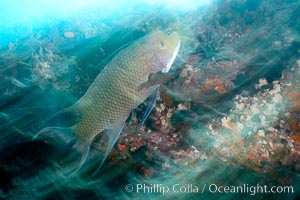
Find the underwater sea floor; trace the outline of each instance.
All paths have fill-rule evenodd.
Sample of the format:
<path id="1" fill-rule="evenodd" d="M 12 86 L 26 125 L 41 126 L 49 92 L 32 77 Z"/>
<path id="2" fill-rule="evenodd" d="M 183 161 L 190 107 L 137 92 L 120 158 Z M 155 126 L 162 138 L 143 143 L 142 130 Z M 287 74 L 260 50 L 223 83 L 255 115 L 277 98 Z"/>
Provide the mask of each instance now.
<path id="1" fill-rule="evenodd" d="M 14 18 L 0 26 L 0 191 L 0 199 L 208 199 L 297 199 L 300 195 L 300 49 L 300 1 L 242 0 L 217 0 L 204 5 L 176 9 L 171 6 L 145 3 L 112 6 L 108 8 L 88 9 L 65 16 L 36 21 L 13 23 Z M 47 120 L 51 116 L 76 102 L 84 94 L 96 77 L 110 60 L 115 51 L 124 45 L 156 30 L 180 33 L 181 47 L 171 70 L 177 77 L 160 86 L 160 93 L 153 110 L 143 126 L 139 126 L 147 106 L 147 101 L 131 112 L 118 139 L 100 172 L 94 177 L 90 171 L 72 177 L 65 176 L 59 169 L 61 152 L 50 143 L 31 140 L 36 133 L 49 125 Z M 96 138 L 91 148 L 97 158 L 97 151 L 102 149 L 101 138 Z M 54 122 L 58 126 L 68 126 L 67 119 Z"/>

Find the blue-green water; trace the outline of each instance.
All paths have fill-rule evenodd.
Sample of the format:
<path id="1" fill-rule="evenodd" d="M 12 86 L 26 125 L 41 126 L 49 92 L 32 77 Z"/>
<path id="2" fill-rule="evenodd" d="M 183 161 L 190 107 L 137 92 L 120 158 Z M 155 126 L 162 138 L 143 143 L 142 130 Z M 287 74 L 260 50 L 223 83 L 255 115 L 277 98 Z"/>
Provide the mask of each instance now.
<path id="1" fill-rule="evenodd" d="M 290 0 L 282 1 L 260 0 L 164 1 L 120 1 L 113 3 L 106 1 L 34 1 L 23 0 L 0 2 L 0 199 L 208 199 L 295 199 L 299 198 L 300 182 L 299 177 L 300 139 L 299 116 L 300 94 L 299 82 L 300 78 L 300 1 Z M 78 100 L 109 61 L 118 48 L 156 30 L 180 33 L 181 47 L 171 70 L 178 76 L 162 86 L 159 98 L 153 111 L 142 128 L 137 128 L 145 109 L 145 103 L 132 112 L 111 154 L 96 177 L 87 172 L 73 177 L 67 177 L 59 171 L 61 153 L 54 145 L 39 141 L 32 141 L 33 136 L 41 129 L 53 125 L 47 119 Z M 55 121 L 56 126 L 68 126 L 67 120 Z"/>

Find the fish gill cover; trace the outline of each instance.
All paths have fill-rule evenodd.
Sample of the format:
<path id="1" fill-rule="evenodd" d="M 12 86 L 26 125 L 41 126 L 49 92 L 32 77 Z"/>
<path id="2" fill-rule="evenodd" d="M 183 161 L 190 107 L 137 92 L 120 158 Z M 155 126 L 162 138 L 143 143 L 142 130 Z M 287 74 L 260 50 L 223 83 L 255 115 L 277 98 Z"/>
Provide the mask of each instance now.
<path id="1" fill-rule="evenodd" d="M 300 195 L 299 173 L 300 169 L 300 50 L 300 2 L 296 0 L 271 0 L 151 1 L 120 1 L 90 0 L 57 1 L 43 0 L 39 1 L 17 0 L 0 2 L 0 199 L 209 199 L 297 199 Z M 158 30 L 162 30 L 167 33 L 176 32 L 180 35 L 181 46 L 170 72 L 176 74 L 175 78 L 160 85 L 160 92 L 154 108 L 143 126 L 139 126 L 149 102 L 145 102 L 131 112 L 117 141 L 99 173 L 93 176 L 93 171 L 85 171 L 77 175 L 67 176 L 60 169 L 63 150 L 45 141 L 33 140 L 34 136 L 42 129 L 53 125 L 63 127 L 71 126 L 69 116 L 53 121 L 51 117 L 77 102 L 85 93 L 96 77 L 118 52 L 127 44 Z M 105 145 L 105 138 L 96 138 L 91 147 L 93 158 Z"/>

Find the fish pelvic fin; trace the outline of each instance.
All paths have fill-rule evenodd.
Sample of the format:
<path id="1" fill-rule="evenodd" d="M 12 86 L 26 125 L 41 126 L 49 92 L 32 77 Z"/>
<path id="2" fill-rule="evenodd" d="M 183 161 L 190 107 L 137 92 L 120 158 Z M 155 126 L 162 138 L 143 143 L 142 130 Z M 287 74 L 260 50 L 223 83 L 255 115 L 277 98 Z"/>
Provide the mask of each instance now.
<path id="1" fill-rule="evenodd" d="M 141 122 L 139 123 L 139 127 L 142 127 L 147 119 L 151 113 L 153 109 L 155 106 L 157 98 L 159 95 L 159 89 L 161 88 L 157 87 L 148 98 L 148 102 L 147 107 L 145 111 L 144 115 Z"/>
<path id="2" fill-rule="evenodd" d="M 58 156 L 59 165 L 64 175 L 68 176 L 72 176 L 76 174 L 81 170 L 86 161 L 89 154 L 90 148 L 93 138 L 90 140 L 85 140 L 83 141 L 76 137 L 73 127 L 47 127 L 38 132 L 33 139 L 45 142 L 53 146 Z"/>

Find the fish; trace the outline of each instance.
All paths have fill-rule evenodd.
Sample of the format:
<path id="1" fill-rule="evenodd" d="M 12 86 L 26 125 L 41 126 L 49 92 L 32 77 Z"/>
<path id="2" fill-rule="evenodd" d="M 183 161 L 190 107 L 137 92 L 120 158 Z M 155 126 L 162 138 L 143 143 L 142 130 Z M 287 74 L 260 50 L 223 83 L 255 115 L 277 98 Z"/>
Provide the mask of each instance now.
<path id="1" fill-rule="evenodd" d="M 100 169 L 112 149 L 118 138 L 131 111 L 148 99 L 150 99 L 144 115 L 142 123 L 144 122 L 152 110 L 159 92 L 160 83 L 154 78 L 153 74 L 158 73 L 160 78 L 165 74 L 170 78 L 174 77 L 167 75 L 178 53 L 180 46 L 180 39 L 179 34 L 175 32 L 168 34 L 162 31 L 156 31 L 141 38 L 122 49 L 117 53 L 98 75 L 83 96 L 74 104 L 55 115 L 61 116 L 65 119 L 74 119 L 74 125 L 67 127 L 57 127 L 53 126 L 47 127 L 39 131 L 33 140 L 50 138 L 58 145 L 69 149 L 68 152 L 76 151 L 80 156 L 78 163 L 72 173 L 76 173 L 83 166 L 87 159 L 93 140 L 101 134 L 106 134 L 108 138 L 108 143 L 103 157 L 98 159 L 102 160 L 96 172 Z"/>
<path id="2" fill-rule="evenodd" d="M 171 80 L 172 79 L 174 79 L 178 77 L 178 74 L 174 72 L 170 73 L 170 72 L 167 74 L 160 72 L 156 73 L 152 73 L 149 75 L 148 82 L 146 82 L 140 85 L 140 87 L 141 89 L 145 87 L 157 84 L 163 84 Z"/>

